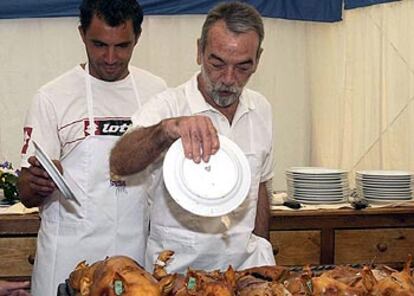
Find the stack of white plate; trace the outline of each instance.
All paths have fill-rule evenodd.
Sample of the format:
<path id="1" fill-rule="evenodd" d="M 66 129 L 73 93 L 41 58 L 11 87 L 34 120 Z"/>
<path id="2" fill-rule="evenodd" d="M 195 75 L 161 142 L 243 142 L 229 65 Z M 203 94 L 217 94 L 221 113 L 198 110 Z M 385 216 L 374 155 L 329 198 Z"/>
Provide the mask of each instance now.
<path id="1" fill-rule="evenodd" d="M 289 197 L 302 203 L 315 204 L 324 204 L 339 203 L 347 201 L 349 194 L 348 172 L 344 170 L 314 167 L 293 167 L 286 171 L 288 193 Z"/>
<path id="2" fill-rule="evenodd" d="M 398 202 L 410 200 L 412 199 L 412 189 L 413 173 L 405 171 L 385 170 L 372 170 L 368 171 L 356 171 L 356 187 L 358 195 L 362 198 L 372 202 Z"/>

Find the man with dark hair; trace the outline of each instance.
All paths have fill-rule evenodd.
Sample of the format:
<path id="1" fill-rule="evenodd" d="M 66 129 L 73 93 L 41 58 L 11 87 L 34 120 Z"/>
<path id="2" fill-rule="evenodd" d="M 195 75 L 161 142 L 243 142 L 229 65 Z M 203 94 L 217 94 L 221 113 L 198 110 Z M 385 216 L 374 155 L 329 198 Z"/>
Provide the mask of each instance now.
<path id="1" fill-rule="evenodd" d="M 146 178 L 143 172 L 121 182 L 111 182 L 108 165 L 110 149 L 118 138 L 129 127 L 133 110 L 139 109 L 146 99 L 167 88 L 164 81 L 148 72 L 128 65 L 141 32 L 142 10 L 136 0 L 84 0 L 80 6 L 81 20 L 79 31 L 86 49 L 88 62 L 77 66 L 39 89 L 27 114 L 24 130 L 25 140 L 22 150 L 22 171 L 18 186 L 23 205 L 40 208 L 41 224 L 38 238 L 32 285 L 33 296 L 56 295 L 58 284 L 64 281 L 79 262 L 83 260 L 92 263 L 112 255 L 128 255 L 143 264 L 148 227 L 148 199 L 143 184 Z M 77 201 L 65 198 L 35 157 L 32 140 L 36 141 L 61 170 Z"/>
<path id="2" fill-rule="evenodd" d="M 147 103 L 133 117 L 133 123 L 136 127 L 122 137 L 111 152 L 110 165 L 111 171 L 116 175 L 125 176 L 151 167 L 152 183 L 150 187 L 155 190 L 150 215 L 150 228 L 145 261 L 145 268 L 150 269 L 159 252 L 166 248 L 175 251 L 174 260 L 167 265 L 168 272 L 184 272 L 188 268 L 212 270 L 217 269 L 226 269 L 230 263 L 236 270 L 254 266 L 275 264 L 271 245 L 268 239 L 268 228 L 270 211 L 265 183 L 272 178 L 272 114 L 271 107 L 267 100 L 257 92 L 244 88 L 252 74 L 256 71 L 262 51 L 261 44 L 264 35 L 263 24 L 259 13 L 250 5 L 239 2 L 225 2 L 212 9 L 207 16 L 198 45 L 197 61 L 202 70 L 191 79 L 177 88 L 170 89 L 157 95 Z M 185 157 L 197 163 L 206 162 L 218 151 L 220 145 L 218 133 L 230 138 L 239 146 L 248 159 L 252 176 L 250 189 L 246 200 L 225 218 L 221 217 L 201 217 L 188 212 L 172 199 L 165 186 L 162 173 L 162 162 L 164 153 L 174 141 L 181 138 Z"/>

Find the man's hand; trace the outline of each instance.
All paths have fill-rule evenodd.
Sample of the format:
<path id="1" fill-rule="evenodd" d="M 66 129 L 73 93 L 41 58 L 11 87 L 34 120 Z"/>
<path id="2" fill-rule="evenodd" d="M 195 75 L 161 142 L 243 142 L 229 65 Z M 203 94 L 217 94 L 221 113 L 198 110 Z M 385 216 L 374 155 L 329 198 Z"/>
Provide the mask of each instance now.
<path id="1" fill-rule="evenodd" d="M 24 290 L 22 290 L 30 287 L 30 282 L 18 282 L 0 281 L 0 296 L 30 296 L 30 294 Z"/>
<path id="2" fill-rule="evenodd" d="M 197 116 L 192 116 L 173 118 L 164 120 L 162 124 L 163 124 L 165 131 L 170 138 L 174 139 L 181 138 L 184 152 L 186 157 L 193 160 L 196 163 L 200 163 L 202 158 L 204 162 L 208 162 L 209 158 L 219 150 L 219 140 L 216 128 L 214 126 L 209 117 L 205 116 Z"/>
<path id="3" fill-rule="evenodd" d="M 56 190 L 56 186 L 50 177 L 41 165 L 35 156 L 31 156 L 27 161 L 32 165 L 28 168 L 23 168 L 20 175 L 18 182 L 18 187 L 21 200 L 24 205 L 28 207 L 35 207 L 41 205 L 46 197 L 53 193 L 54 190 Z M 55 164 L 61 173 L 63 170 L 59 161 L 53 160 L 54 164 Z"/>

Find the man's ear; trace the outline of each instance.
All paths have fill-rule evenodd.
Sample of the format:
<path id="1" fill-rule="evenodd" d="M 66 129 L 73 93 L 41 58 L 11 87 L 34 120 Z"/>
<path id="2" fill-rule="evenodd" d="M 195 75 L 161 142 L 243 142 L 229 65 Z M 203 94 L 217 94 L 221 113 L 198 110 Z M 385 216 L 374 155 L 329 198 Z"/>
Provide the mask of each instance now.
<path id="1" fill-rule="evenodd" d="M 197 39 L 197 60 L 196 60 L 198 65 L 201 65 L 202 61 L 202 56 L 201 41 L 200 39 Z"/>

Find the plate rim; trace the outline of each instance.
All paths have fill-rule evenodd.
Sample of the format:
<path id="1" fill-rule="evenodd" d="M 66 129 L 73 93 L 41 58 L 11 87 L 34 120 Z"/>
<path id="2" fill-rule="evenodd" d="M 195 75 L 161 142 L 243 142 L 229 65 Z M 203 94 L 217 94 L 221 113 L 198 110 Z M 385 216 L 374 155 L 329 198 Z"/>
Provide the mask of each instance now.
<path id="1" fill-rule="evenodd" d="M 73 192 L 66 181 L 64 177 L 57 168 L 56 166 L 50 158 L 45 152 L 39 143 L 38 144 L 35 140 L 31 140 L 35 148 L 35 155 L 38 160 L 42 166 L 46 171 L 50 177 L 54 182 L 63 196 L 67 199 L 72 199 L 78 202 Z"/>
<path id="2" fill-rule="evenodd" d="M 414 174 L 414 172 L 401 170 L 359 170 L 355 172 L 355 173 L 362 176 L 372 177 L 371 176 L 379 177 L 377 176 L 386 177 L 412 177 Z"/>
<path id="3" fill-rule="evenodd" d="M 337 204 L 346 203 L 348 202 L 347 199 L 340 199 L 333 201 L 310 200 L 306 200 L 293 198 L 293 200 L 295 200 L 301 203 L 306 204 L 321 204 L 319 205 L 327 204 L 325 205 L 332 204 Z"/>
<path id="4" fill-rule="evenodd" d="M 186 159 L 183 151 L 181 138 L 179 138 L 168 148 L 163 161 L 163 175 L 164 183 L 170 196 L 180 206 L 187 211 L 199 216 L 208 217 L 218 217 L 226 215 L 234 210 L 241 205 L 248 195 L 250 189 L 251 179 L 251 175 L 250 166 L 246 156 L 238 145 L 223 135 L 219 134 L 220 149 L 229 149 L 238 161 L 235 165 L 239 168 L 239 170 L 244 172 L 239 179 L 229 197 L 225 199 L 223 205 L 203 204 L 199 202 L 204 200 L 191 192 L 182 184 L 182 180 L 177 175 L 177 166 Z"/>
<path id="5" fill-rule="evenodd" d="M 313 175 L 332 175 L 330 174 L 337 175 L 345 174 L 349 173 L 349 171 L 342 169 L 336 169 L 321 167 L 292 167 L 288 169 L 287 168 L 286 172 L 298 174 Z"/>

